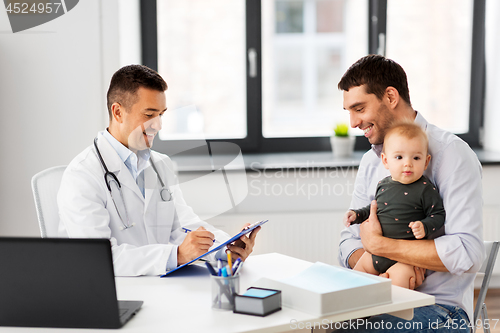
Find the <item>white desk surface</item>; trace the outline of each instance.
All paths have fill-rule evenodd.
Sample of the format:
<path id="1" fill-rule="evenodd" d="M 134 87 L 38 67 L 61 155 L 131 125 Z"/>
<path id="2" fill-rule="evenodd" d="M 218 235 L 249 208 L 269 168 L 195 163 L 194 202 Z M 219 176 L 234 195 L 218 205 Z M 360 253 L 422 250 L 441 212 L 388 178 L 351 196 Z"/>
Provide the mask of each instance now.
<path id="1" fill-rule="evenodd" d="M 325 320 L 334 322 L 380 314 L 397 312 L 399 316 L 410 319 L 413 314 L 413 308 L 427 305 L 434 304 L 434 297 L 429 295 L 393 286 L 392 291 L 393 303 L 343 313 L 320 318 L 285 307 L 280 311 L 265 317 L 258 317 L 211 309 L 211 285 L 207 270 L 199 269 L 199 274 L 191 274 L 187 276 L 173 276 L 164 278 L 154 277 L 116 277 L 118 300 L 144 300 L 143 308 L 119 331 L 130 332 L 244 332 L 283 332 L 292 330 L 291 321 L 316 323 L 320 325 Z M 240 292 L 250 287 L 253 282 L 264 276 L 272 278 L 283 278 L 294 275 L 308 267 L 313 263 L 275 253 L 262 255 L 250 256 L 241 271 Z M 43 328 L 35 330 L 41 332 L 96 332 L 91 330 L 54 329 Z M 33 328 L 0 327 L 0 332 L 34 332 Z M 118 332 L 115 330 L 98 330 L 98 332 Z"/>

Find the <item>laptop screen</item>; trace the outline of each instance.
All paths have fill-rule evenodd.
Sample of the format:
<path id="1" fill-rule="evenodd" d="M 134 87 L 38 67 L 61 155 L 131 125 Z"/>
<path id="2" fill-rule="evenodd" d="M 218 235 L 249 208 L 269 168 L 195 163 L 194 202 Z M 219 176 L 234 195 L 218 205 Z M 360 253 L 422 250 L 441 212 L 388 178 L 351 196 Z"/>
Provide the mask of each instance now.
<path id="1" fill-rule="evenodd" d="M 0 238 L 0 325 L 5 326 L 99 328 L 114 328 L 121 327 L 118 311 L 110 241 L 105 239 L 25 238 Z"/>

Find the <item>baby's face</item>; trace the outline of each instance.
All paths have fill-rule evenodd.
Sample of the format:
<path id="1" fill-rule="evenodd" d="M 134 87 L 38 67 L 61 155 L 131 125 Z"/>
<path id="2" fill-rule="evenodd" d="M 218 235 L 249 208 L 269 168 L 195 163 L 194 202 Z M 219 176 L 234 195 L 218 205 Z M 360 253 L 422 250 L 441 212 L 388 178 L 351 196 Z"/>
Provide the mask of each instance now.
<path id="1" fill-rule="evenodd" d="M 424 140 L 419 136 L 411 139 L 395 134 L 388 136 L 384 141 L 385 149 L 385 152 L 381 154 L 382 161 L 387 169 L 390 171 L 392 179 L 403 184 L 409 184 L 418 180 L 423 174 L 429 163 L 431 157 L 427 152 L 427 147 Z"/>

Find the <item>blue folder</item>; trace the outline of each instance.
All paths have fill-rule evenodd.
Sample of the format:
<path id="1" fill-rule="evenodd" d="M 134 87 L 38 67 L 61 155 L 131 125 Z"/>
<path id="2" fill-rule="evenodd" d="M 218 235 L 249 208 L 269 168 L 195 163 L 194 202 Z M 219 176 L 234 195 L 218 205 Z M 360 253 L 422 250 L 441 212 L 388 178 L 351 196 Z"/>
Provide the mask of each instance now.
<path id="1" fill-rule="evenodd" d="M 216 252 L 225 246 L 235 241 L 240 238 L 240 237 L 249 233 L 255 229 L 256 228 L 262 225 L 267 222 L 268 222 L 268 220 L 264 220 L 255 223 L 251 225 L 244 229 L 240 232 L 223 243 L 204 254 L 194 259 L 189 262 L 182 265 L 172 270 L 168 271 L 163 275 L 160 277 L 166 277 L 170 274 L 184 267 L 189 265 L 202 258 L 212 253 Z"/>

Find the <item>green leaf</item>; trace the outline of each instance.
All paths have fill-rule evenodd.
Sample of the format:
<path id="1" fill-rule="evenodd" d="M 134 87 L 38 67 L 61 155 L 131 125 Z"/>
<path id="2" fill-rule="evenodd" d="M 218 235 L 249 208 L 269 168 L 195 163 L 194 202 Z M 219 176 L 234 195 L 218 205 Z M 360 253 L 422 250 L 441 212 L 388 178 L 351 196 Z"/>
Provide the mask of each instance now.
<path id="1" fill-rule="evenodd" d="M 348 136 L 349 126 L 345 123 L 338 123 L 334 129 L 335 135 L 336 136 L 342 137 L 346 137 Z"/>

